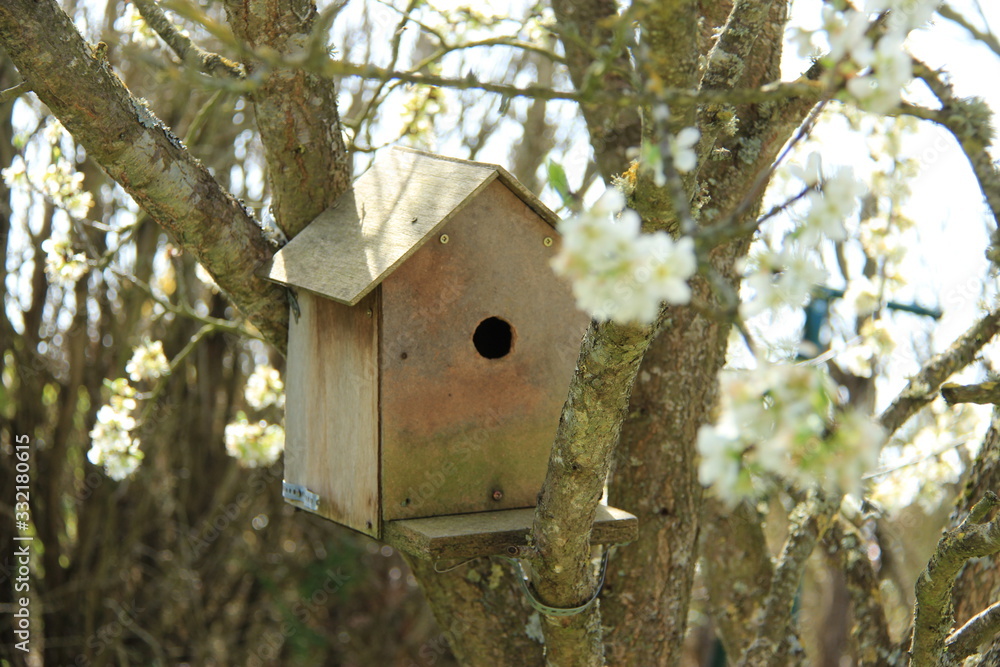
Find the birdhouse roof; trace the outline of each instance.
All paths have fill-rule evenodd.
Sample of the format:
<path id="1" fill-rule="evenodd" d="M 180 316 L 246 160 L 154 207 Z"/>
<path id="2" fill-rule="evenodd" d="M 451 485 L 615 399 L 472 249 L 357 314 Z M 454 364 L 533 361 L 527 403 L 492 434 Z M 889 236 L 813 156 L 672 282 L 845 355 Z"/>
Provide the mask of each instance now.
<path id="1" fill-rule="evenodd" d="M 308 290 L 347 305 L 354 305 L 380 283 L 494 180 L 498 179 L 553 228 L 560 219 L 501 166 L 444 157 L 410 149 L 394 147 L 374 163 L 335 204 L 322 213 L 276 254 L 264 269 L 264 275 L 272 281 Z"/>

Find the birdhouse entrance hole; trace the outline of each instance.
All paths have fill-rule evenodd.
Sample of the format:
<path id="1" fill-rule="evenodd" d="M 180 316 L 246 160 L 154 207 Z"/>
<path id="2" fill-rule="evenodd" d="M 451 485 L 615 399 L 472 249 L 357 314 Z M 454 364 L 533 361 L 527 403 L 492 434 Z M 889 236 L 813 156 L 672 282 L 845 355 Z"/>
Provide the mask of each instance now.
<path id="1" fill-rule="evenodd" d="M 509 323 L 497 317 L 489 317 L 481 322 L 477 327 L 473 336 L 473 343 L 478 353 L 483 357 L 490 359 L 497 359 L 505 356 L 511 351 L 513 336 L 513 329 Z"/>

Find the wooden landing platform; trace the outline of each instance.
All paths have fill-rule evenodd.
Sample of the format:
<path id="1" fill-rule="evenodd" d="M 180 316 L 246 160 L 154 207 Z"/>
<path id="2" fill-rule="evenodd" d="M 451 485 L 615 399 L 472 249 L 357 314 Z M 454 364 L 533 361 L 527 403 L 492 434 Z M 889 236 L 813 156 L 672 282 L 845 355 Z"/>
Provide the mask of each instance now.
<path id="1" fill-rule="evenodd" d="M 517 509 L 392 521 L 384 523 L 382 541 L 400 550 L 425 560 L 457 559 L 493 555 L 511 555 L 510 548 L 526 546 L 534 515 L 534 508 Z M 591 539 L 593 544 L 622 544 L 633 541 L 638 536 L 638 521 L 634 515 L 619 509 L 602 505 L 598 508 Z"/>

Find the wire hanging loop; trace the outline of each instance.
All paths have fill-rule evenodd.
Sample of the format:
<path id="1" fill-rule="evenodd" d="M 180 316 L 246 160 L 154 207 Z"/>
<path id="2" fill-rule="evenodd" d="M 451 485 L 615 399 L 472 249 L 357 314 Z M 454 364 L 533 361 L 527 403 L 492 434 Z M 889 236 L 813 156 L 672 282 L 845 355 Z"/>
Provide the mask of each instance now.
<path id="1" fill-rule="evenodd" d="M 568 608 L 562 608 L 549 606 L 540 601 L 534 591 L 519 559 L 502 557 L 516 565 L 518 574 L 518 579 L 522 590 L 532 608 L 548 616 L 557 617 L 565 617 L 572 616 L 582 613 L 592 606 L 599 596 L 603 588 L 610 553 L 613 547 L 608 547 L 603 553 L 598 582 L 594 592 L 590 598 L 579 606 Z"/>

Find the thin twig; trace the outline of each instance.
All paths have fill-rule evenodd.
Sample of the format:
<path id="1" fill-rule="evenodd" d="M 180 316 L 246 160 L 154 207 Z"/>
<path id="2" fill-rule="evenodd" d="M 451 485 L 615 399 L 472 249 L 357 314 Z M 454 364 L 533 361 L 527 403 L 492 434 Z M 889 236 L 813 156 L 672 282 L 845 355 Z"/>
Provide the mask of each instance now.
<path id="1" fill-rule="evenodd" d="M 22 81 L 21 83 L 6 89 L 0 91 L 0 105 L 6 104 L 7 102 L 12 100 L 24 93 L 31 91 L 31 88 L 27 81 Z"/>
<path id="2" fill-rule="evenodd" d="M 944 3 L 936 10 L 941 16 L 955 23 L 966 30 L 972 37 L 986 46 L 996 54 L 1000 56 L 1000 41 L 997 40 L 996 36 L 988 32 L 983 32 L 975 26 L 963 15 L 946 3 Z"/>
<path id="3" fill-rule="evenodd" d="M 206 74 L 238 80 L 245 78 L 246 73 L 243 66 L 220 55 L 206 51 L 193 42 L 190 38 L 178 30 L 154 0 L 133 0 L 136 8 L 145 21 L 163 40 L 183 62 L 196 64 L 198 70 Z"/>
<path id="4" fill-rule="evenodd" d="M 879 421 L 888 436 L 892 434 L 915 413 L 934 398 L 939 388 L 946 379 L 972 362 L 976 355 L 1000 330 L 1000 306 L 983 317 L 946 350 L 927 361 L 919 372 L 911 378 L 904 389 L 880 416 Z"/>

